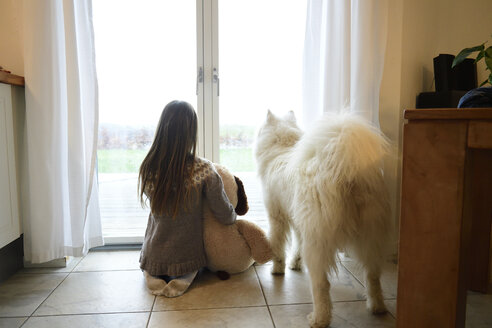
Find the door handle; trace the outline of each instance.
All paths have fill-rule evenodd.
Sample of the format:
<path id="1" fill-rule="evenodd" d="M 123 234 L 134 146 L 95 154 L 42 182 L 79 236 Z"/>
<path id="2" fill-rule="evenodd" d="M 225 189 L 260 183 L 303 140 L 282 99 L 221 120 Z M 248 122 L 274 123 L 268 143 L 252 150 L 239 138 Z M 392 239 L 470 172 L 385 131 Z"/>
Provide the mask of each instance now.
<path id="1" fill-rule="evenodd" d="M 217 96 L 220 96 L 220 80 L 217 68 L 214 68 L 213 71 L 213 83 L 217 83 Z"/>

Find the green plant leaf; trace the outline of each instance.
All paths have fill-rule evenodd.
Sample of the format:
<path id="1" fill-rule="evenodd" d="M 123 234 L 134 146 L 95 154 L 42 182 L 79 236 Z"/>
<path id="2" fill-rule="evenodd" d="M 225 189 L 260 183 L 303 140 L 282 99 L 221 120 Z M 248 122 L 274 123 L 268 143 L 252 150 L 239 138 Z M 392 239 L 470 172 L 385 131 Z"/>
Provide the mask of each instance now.
<path id="1" fill-rule="evenodd" d="M 485 50 L 484 52 L 483 50 L 479 52 L 475 60 L 475 64 L 476 63 L 480 60 L 485 56 Z"/>
<path id="2" fill-rule="evenodd" d="M 485 80 L 478 86 L 481 87 L 489 82 L 488 79 Z"/>
<path id="3" fill-rule="evenodd" d="M 485 56 L 485 62 L 487 67 L 491 72 L 492 70 L 492 56 Z"/>
<path id="4" fill-rule="evenodd" d="M 489 46 L 484 52 L 485 61 L 488 71 L 489 69 L 492 73 L 492 46 Z"/>
<path id="5" fill-rule="evenodd" d="M 455 58 L 453 61 L 452 66 L 453 67 L 460 63 L 465 59 L 472 53 L 478 51 L 480 51 L 484 50 L 484 44 L 486 43 L 481 44 L 481 45 L 469 48 L 466 48 L 460 51 L 460 52 Z"/>

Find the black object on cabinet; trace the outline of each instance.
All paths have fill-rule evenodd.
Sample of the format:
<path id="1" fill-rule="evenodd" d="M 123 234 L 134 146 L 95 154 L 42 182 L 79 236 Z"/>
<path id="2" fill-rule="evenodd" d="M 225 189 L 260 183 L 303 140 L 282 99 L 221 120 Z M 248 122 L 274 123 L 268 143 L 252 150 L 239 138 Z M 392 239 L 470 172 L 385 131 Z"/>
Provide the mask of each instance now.
<path id="1" fill-rule="evenodd" d="M 461 97 L 468 91 L 477 87 L 477 76 L 476 65 L 473 59 L 466 59 L 452 69 L 452 63 L 455 56 L 447 54 L 441 54 L 433 59 L 435 84 L 435 92 L 426 92 L 418 94 L 416 101 L 416 108 L 456 108 Z"/>

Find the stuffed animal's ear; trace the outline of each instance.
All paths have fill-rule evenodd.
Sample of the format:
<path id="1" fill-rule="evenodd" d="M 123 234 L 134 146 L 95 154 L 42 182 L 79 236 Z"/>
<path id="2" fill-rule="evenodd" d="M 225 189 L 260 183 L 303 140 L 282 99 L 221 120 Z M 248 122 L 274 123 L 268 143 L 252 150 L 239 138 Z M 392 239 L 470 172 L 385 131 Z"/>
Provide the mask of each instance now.
<path id="1" fill-rule="evenodd" d="M 248 212 L 249 208 L 247 198 L 242 181 L 238 178 L 239 177 L 234 176 L 238 188 L 237 191 L 238 201 L 236 206 L 235 211 L 238 215 L 244 215 Z"/>

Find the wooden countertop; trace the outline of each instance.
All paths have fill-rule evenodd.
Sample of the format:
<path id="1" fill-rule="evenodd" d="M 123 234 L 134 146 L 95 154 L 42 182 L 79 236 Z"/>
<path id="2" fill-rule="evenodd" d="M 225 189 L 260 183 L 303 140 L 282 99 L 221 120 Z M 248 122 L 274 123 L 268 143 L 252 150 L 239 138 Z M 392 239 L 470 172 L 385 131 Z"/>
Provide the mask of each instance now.
<path id="1" fill-rule="evenodd" d="M 0 71 L 0 83 L 4 83 L 14 85 L 20 86 L 24 86 L 25 84 L 24 77 L 8 73 L 4 71 Z"/>
<path id="2" fill-rule="evenodd" d="M 406 109 L 404 112 L 404 118 L 410 120 L 423 120 L 446 119 L 479 119 L 492 120 L 492 108 L 434 108 L 430 109 Z"/>

